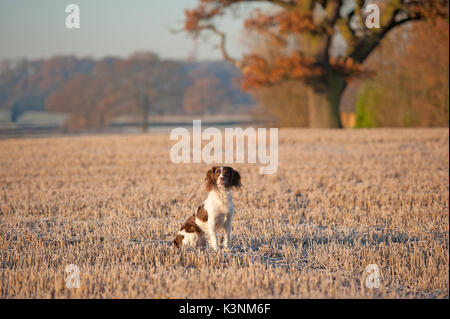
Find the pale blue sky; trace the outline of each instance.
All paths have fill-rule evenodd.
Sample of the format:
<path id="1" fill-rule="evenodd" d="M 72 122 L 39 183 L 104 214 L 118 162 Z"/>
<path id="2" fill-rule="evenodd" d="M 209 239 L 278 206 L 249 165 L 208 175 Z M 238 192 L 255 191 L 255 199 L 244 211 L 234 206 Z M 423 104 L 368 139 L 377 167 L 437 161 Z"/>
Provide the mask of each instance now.
<path id="1" fill-rule="evenodd" d="M 37 58 L 71 54 L 81 57 L 89 56 L 97 58 L 108 56 L 127 56 L 134 52 L 142 50 L 152 50 L 164 58 L 186 59 L 195 55 L 196 59 L 221 59 L 221 55 L 214 45 L 218 43 L 217 37 L 210 36 L 207 41 L 200 39 L 196 48 L 193 40 L 184 33 L 172 34 L 168 29 L 180 29 L 183 24 L 185 8 L 193 8 L 197 5 L 197 0 L 7 0 L 0 0 L 0 58 Z M 242 19 L 233 19 L 231 14 L 219 21 L 220 28 L 229 34 L 228 48 L 232 55 L 239 56 L 243 51 L 241 32 L 243 30 Z M 65 28 L 65 7 L 71 3 L 79 4 L 81 26 L 78 30 Z M 252 9 L 247 6 L 242 9 L 244 14 Z"/>

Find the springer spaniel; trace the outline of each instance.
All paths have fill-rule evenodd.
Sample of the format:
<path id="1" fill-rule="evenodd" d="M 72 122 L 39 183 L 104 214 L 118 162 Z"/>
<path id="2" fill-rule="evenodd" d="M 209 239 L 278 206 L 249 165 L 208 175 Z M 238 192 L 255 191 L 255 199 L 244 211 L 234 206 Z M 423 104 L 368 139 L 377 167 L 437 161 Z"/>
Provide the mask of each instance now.
<path id="1" fill-rule="evenodd" d="M 237 171 L 230 167 L 220 166 L 215 166 L 207 172 L 205 180 L 206 182 L 206 189 L 209 193 L 207 198 L 197 210 L 182 226 L 173 242 L 177 247 L 186 246 L 195 246 L 197 247 L 204 246 L 208 240 L 210 246 L 216 251 L 218 246 L 217 235 L 217 230 L 222 228 L 225 232 L 224 243 L 224 248 L 228 249 L 234 208 L 232 201 L 232 187 L 239 188 L 241 187 L 240 175 Z"/>

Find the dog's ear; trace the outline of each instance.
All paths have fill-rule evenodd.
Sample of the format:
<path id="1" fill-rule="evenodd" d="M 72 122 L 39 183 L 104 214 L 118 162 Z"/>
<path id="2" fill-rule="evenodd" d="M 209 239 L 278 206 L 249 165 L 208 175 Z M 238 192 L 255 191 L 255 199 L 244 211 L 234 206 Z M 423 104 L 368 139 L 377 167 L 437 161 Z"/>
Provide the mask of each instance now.
<path id="1" fill-rule="evenodd" d="M 216 175 L 215 177 L 215 172 L 217 168 L 216 166 L 213 166 L 206 174 L 205 180 L 206 184 L 206 191 L 209 192 L 215 187 L 217 186 Z"/>
<path id="2" fill-rule="evenodd" d="M 232 168 L 231 185 L 231 186 L 235 187 L 239 189 L 242 186 L 241 181 L 241 177 L 238 171 L 237 171 L 233 169 Z"/>

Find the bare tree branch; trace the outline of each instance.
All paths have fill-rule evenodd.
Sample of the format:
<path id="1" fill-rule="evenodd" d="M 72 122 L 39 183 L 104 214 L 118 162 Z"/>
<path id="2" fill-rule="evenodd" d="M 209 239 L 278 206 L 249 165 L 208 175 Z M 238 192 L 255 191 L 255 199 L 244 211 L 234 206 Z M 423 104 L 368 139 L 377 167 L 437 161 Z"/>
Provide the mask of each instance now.
<path id="1" fill-rule="evenodd" d="M 268 2 L 282 7 L 286 9 L 294 9 L 297 5 L 297 1 L 293 0 L 289 0 L 285 1 L 281 0 L 247 0 L 247 2 Z M 236 3 L 239 2 L 238 0 Z"/>
<path id="2" fill-rule="evenodd" d="M 398 20 L 397 17 L 403 11 L 400 9 L 396 9 L 392 15 L 387 25 L 381 28 L 381 30 L 374 33 L 370 35 L 368 39 L 362 39 L 355 47 L 353 52 L 350 56 L 356 61 L 362 63 L 373 51 L 380 43 L 385 36 L 393 29 L 408 22 L 413 21 L 420 20 L 424 17 L 420 15 L 416 15 L 412 17 L 409 16 L 403 19 Z"/>
<path id="3" fill-rule="evenodd" d="M 218 30 L 214 25 L 210 24 L 211 25 L 207 25 L 200 27 L 203 29 L 209 30 L 211 31 L 220 37 L 220 42 L 219 47 L 224 59 L 239 68 L 242 68 L 243 64 L 242 62 L 237 59 L 231 57 L 228 53 L 226 49 L 226 35 L 225 33 Z"/>

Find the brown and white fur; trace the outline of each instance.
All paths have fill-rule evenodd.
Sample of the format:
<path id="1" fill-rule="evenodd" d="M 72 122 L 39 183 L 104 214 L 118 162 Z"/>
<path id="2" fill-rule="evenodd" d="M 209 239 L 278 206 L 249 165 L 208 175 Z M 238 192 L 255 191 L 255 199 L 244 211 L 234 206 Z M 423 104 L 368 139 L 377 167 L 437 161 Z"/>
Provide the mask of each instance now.
<path id="1" fill-rule="evenodd" d="M 207 243 L 217 252 L 218 247 L 217 231 L 221 229 L 225 231 L 223 246 L 228 250 L 231 230 L 231 225 L 234 212 L 234 207 L 232 201 L 232 188 L 241 188 L 240 174 L 231 167 L 219 166 L 215 166 L 207 172 L 205 180 L 208 193 L 208 197 L 197 210 L 182 226 L 173 242 L 177 247 L 186 246 L 202 247 Z"/>

